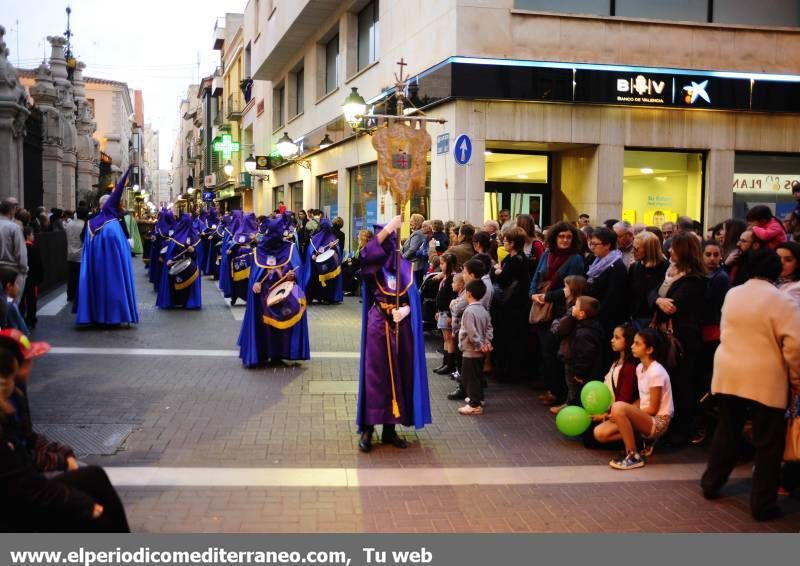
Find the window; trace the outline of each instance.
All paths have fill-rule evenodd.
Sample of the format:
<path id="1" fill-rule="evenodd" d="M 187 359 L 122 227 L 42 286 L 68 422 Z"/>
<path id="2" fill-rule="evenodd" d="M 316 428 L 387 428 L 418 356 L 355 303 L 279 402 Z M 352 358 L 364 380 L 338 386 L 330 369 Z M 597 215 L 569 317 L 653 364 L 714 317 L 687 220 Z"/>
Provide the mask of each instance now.
<path id="1" fill-rule="evenodd" d="M 319 209 L 323 211 L 326 217 L 331 219 L 338 216 L 338 173 L 331 174 L 318 177 L 318 188 L 319 192 L 318 205 Z"/>
<path id="2" fill-rule="evenodd" d="M 672 21 L 693 21 L 706 22 L 708 18 L 708 8 L 706 0 L 671 0 L 667 2 L 650 0 L 616 0 L 615 7 L 615 15 L 622 17 L 642 18 Z"/>
<path id="3" fill-rule="evenodd" d="M 301 210 L 303 210 L 303 182 L 301 181 L 289 184 L 291 202 L 289 203 L 291 207 L 290 210 L 296 213 Z"/>
<path id="4" fill-rule="evenodd" d="M 358 241 L 358 232 L 363 229 L 373 230 L 373 226 L 377 221 L 378 204 L 377 193 L 377 163 L 361 166 L 362 167 L 348 169 L 350 184 L 350 227 L 351 249 L 356 249 Z"/>
<path id="5" fill-rule="evenodd" d="M 295 74 L 295 110 L 296 108 L 295 116 L 304 112 L 304 68 L 301 67 Z"/>
<path id="6" fill-rule="evenodd" d="M 260 8 L 260 0 L 254 0 L 254 8 L 255 30 L 255 36 L 258 36 L 260 32 L 260 23 L 259 25 L 260 20 L 259 16 Z"/>
<path id="7" fill-rule="evenodd" d="M 247 78 L 251 77 L 251 45 L 252 44 L 248 43 L 245 49 L 244 54 L 244 76 L 241 78 Z"/>
<path id="8" fill-rule="evenodd" d="M 725 23 L 788 27 L 800 27 L 800 3 L 795 1 L 779 0 L 760 0 L 756 2 L 744 2 L 740 0 L 713 0 L 713 22 Z"/>
<path id="9" fill-rule="evenodd" d="M 607 16 L 611 15 L 609 0 L 514 0 L 514 8 L 519 9 L 558 13 L 568 13 L 581 14 L 600 15 Z"/>
<path id="10" fill-rule="evenodd" d="M 337 34 L 325 45 L 325 94 L 331 92 L 337 88 L 339 84 L 339 35 Z"/>
<path id="11" fill-rule="evenodd" d="M 358 13 L 358 61 L 357 65 L 359 71 L 375 61 L 376 61 L 378 53 L 379 35 L 379 4 L 378 0 L 374 0 Z"/>
<path id="12" fill-rule="evenodd" d="M 792 212 L 797 204 L 791 192 L 792 181 L 800 180 L 800 157 L 789 155 L 780 155 L 736 153 L 734 162 L 733 197 L 733 216 L 744 220 L 747 213 L 753 206 L 762 204 L 770 207 L 775 215 L 780 219 L 786 214 Z"/>
<path id="13" fill-rule="evenodd" d="M 285 124 L 285 87 L 283 83 L 273 89 L 273 131 L 277 130 Z"/>
<path id="14" fill-rule="evenodd" d="M 273 188 L 273 210 L 277 210 L 281 202 L 285 202 L 285 192 L 284 185 L 281 185 Z"/>
<path id="15" fill-rule="evenodd" d="M 685 215 L 697 220 L 702 220 L 703 166 L 703 156 L 699 153 L 690 153 L 625 150 L 624 157 L 622 219 L 634 223 L 641 223 L 661 227 L 665 221 L 676 221 L 678 216 Z"/>

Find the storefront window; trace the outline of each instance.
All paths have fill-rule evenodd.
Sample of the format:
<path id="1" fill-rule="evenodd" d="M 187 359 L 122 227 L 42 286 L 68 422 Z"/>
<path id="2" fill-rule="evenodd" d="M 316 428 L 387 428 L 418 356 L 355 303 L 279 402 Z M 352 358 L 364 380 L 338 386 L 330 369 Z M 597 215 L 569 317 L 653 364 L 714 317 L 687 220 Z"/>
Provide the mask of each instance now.
<path id="1" fill-rule="evenodd" d="M 277 210 L 281 202 L 285 202 L 285 190 L 283 185 L 279 185 L 273 189 L 273 210 Z"/>
<path id="2" fill-rule="evenodd" d="M 289 184 L 291 199 L 291 206 L 290 210 L 295 211 L 299 211 L 303 209 L 303 182 L 301 181 Z"/>
<path id="3" fill-rule="evenodd" d="M 373 230 L 373 225 L 377 223 L 378 202 L 377 195 L 377 164 L 373 163 L 348 170 L 350 183 L 350 235 L 352 250 L 357 247 L 358 232 L 363 229 Z"/>
<path id="4" fill-rule="evenodd" d="M 678 216 L 688 216 L 695 220 L 702 221 L 703 169 L 703 155 L 698 153 L 639 151 L 625 150 L 624 162 L 622 219 L 635 223 L 642 223 L 659 227 L 666 221 L 675 221 Z"/>
<path id="5" fill-rule="evenodd" d="M 497 219 L 501 209 L 509 209 L 512 219 L 520 214 L 531 214 L 538 226 L 549 223 L 550 192 L 549 181 L 549 156 L 545 154 L 534 154 L 519 150 L 489 149 L 484 154 L 485 170 L 484 219 Z"/>
<path id="6" fill-rule="evenodd" d="M 733 216 L 744 219 L 749 209 L 756 205 L 763 204 L 769 206 L 778 218 L 793 211 L 797 204 L 791 193 L 791 183 L 796 180 L 800 181 L 800 156 L 737 153 L 734 161 L 733 198 Z"/>
<path id="7" fill-rule="evenodd" d="M 319 203 L 319 209 L 323 211 L 326 217 L 331 219 L 338 216 L 338 173 L 330 174 L 318 177 Z"/>

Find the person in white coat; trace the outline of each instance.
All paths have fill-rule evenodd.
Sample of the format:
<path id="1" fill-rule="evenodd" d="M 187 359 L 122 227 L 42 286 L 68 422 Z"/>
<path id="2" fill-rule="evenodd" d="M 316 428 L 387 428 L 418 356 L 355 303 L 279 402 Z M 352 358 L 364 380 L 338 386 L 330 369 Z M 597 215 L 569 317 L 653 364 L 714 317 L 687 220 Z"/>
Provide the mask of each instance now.
<path id="1" fill-rule="evenodd" d="M 750 505 L 755 520 L 767 520 L 781 515 L 777 501 L 786 425 L 785 413 L 789 399 L 790 386 L 797 392 L 800 387 L 800 308 L 789 295 L 774 286 L 781 272 L 781 262 L 776 252 L 763 248 L 752 253 L 749 262 L 751 278 L 745 283 L 728 291 L 722 308 L 720 345 L 715 354 L 711 389 L 719 405 L 719 419 L 711 447 L 708 464 L 701 481 L 704 498 L 711 499 L 718 497 L 736 463 L 738 443 L 747 414 L 752 419 L 755 462 Z"/>

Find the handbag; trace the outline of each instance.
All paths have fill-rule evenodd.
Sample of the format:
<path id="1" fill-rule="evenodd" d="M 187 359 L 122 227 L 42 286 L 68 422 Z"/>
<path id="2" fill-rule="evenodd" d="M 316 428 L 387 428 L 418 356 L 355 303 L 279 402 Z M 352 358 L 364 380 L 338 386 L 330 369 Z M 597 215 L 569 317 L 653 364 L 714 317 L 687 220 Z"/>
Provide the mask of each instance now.
<path id="1" fill-rule="evenodd" d="M 663 345 L 663 365 L 668 370 L 676 369 L 684 354 L 684 350 L 680 342 L 674 334 L 672 322 L 672 319 L 669 319 L 659 327 L 657 323 L 657 313 L 654 313 L 651 322 L 650 327 L 658 330 L 662 337 Z"/>
<path id="2" fill-rule="evenodd" d="M 793 392 L 791 402 L 788 413 L 789 417 L 787 425 L 783 460 L 787 462 L 800 462 L 800 394 Z"/>
<path id="3" fill-rule="evenodd" d="M 553 303 L 547 301 L 543 304 L 539 304 L 535 301 L 533 301 L 529 315 L 529 323 L 532 325 L 549 322 L 553 321 Z M 545 281 L 539 284 L 537 291 L 539 294 L 547 292 L 550 286 L 550 281 Z"/>

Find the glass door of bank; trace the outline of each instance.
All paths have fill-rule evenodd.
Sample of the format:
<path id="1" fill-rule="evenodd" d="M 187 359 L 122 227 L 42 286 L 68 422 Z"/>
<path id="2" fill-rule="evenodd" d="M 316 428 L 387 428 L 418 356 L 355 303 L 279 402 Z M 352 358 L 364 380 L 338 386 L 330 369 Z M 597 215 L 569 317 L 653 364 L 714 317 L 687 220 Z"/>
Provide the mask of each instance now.
<path id="1" fill-rule="evenodd" d="M 531 214 L 539 227 L 550 223 L 551 196 L 550 171 L 550 156 L 547 154 L 498 149 L 485 152 L 485 182 L 484 215 L 485 219 L 497 219 L 501 210 L 508 209 L 512 219 L 521 214 Z"/>

